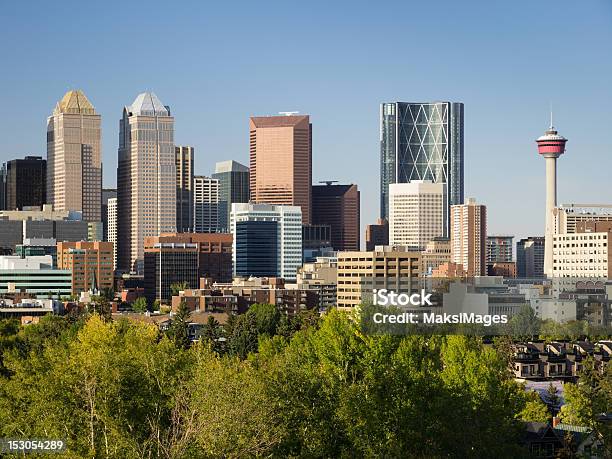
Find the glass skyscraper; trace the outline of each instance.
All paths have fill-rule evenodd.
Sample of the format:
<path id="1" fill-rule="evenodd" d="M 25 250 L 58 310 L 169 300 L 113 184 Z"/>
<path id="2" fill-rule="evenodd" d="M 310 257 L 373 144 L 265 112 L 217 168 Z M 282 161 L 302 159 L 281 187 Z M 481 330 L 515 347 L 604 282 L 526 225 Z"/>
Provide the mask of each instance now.
<path id="1" fill-rule="evenodd" d="M 380 212 L 381 218 L 389 218 L 389 183 L 407 183 L 413 180 L 430 180 L 435 183 L 444 183 L 443 198 L 444 236 L 448 237 L 450 222 L 450 206 L 464 203 L 464 157 L 463 124 L 464 108 L 463 103 L 443 102 L 419 103 L 394 102 L 381 104 L 380 119 L 381 174 L 380 179 L 381 193 Z"/>
<path id="2" fill-rule="evenodd" d="M 230 160 L 216 163 L 215 173 L 211 177 L 219 181 L 219 198 L 218 221 L 219 230 L 223 232 L 229 231 L 229 222 L 232 203 L 249 203 L 249 168 L 233 160 Z"/>

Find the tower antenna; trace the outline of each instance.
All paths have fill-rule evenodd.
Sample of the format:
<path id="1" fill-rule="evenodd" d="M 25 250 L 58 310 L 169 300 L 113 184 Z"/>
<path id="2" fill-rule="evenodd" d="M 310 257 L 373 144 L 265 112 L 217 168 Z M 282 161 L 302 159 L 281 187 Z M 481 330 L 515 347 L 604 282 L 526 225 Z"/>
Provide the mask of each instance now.
<path id="1" fill-rule="evenodd" d="M 554 130 L 553 121 L 553 113 L 552 102 L 550 102 L 550 130 Z"/>

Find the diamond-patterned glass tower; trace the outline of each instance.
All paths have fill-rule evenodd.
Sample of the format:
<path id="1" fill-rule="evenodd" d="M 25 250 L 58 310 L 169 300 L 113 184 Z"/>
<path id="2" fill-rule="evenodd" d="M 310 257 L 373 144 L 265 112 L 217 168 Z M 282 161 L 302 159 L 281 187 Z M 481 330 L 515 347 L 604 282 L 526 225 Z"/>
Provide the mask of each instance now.
<path id="1" fill-rule="evenodd" d="M 415 180 L 430 180 L 435 183 L 444 183 L 443 207 L 445 224 L 444 235 L 448 238 L 450 221 L 450 205 L 463 204 L 464 198 L 464 182 L 463 103 L 443 102 L 419 103 L 394 102 L 381 104 L 381 130 L 380 134 L 381 150 L 381 218 L 388 218 L 389 194 L 389 183 L 405 183 Z"/>

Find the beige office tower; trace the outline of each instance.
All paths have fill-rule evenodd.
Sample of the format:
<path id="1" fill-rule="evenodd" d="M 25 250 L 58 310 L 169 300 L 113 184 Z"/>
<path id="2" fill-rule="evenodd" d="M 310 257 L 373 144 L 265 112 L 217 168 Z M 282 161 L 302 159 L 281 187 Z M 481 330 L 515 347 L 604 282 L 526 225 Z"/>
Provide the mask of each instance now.
<path id="1" fill-rule="evenodd" d="M 455 205 L 451 207 L 451 261 L 460 265 L 462 265 L 468 277 L 479 276 L 484 276 L 486 273 L 486 207 L 483 205 L 478 205 L 474 199 L 470 197 L 467 204 Z"/>
<path id="2" fill-rule="evenodd" d="M 423 250 L 427 243 L 443 235 L 444 229 L 443 196 L 445 186 L 441 183 L 434 183 L 428 180 L 415 180 L 408 183 L 389 184 L 389 246 L 406 246 L 418 250 Z"/>
<path id="3" fill-rule="evenodd" d="M 81 211 L 83 220 L 94 222 L 101 221 L 102 166 L 101 159 L 101 117 L 81 90 L 71 90 L 58 102 L 47 122 L 47 201 L 58 211 Z"/>
<path id="4" fill-rule="evenodd" d="M 278 205 L 292 205 L 301 207 L 304 225 L 311 224 L 311 211 L 312 195 L 311 191 L 312 177 L 312 127 L 309 120 L 309 115 L 289 115 L 254 117 L 250 117 L 250 186 L 251 202 Z"/>
<path id="5" fill-rule="evenodd" d="M 193 213 L 194 199 L 193 190 L 194 174 L 193 170 L 194 154 L 194 148 L 190 146 L 175 146 L 176 162 L 176 208 L 177 230 L 179 233 L 192 232 L 193 228 Z"/>
<path id="6" fill-rule="evenodd" d="M 169 107 L 163 105 L 154 93 L 141 93 L 134 101 L 132 105 L 124 108 L 120 126 L 117 178 L 117 208 L 118 270 L 143 273 L 144 251 L 144 238 L 166 232 L 176 232 L 176 160 L 174 140 L 174 119 L 171 115 Z"/>
<path id="7" fill-rule="evenodd" d="M 113 270 L 115 270 L 117 266 L 117 198 L 113 197 L 108 199 L 108 217 L 107 222 L 103 223 L 107 226 L 107 234 L 108 242 L 113 242 Z"/>

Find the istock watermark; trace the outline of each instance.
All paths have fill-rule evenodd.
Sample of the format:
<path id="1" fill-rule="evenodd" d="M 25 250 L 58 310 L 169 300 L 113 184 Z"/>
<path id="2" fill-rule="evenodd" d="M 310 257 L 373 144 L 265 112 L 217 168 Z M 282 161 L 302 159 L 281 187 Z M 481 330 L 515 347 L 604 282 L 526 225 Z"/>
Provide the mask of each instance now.
<path id="1" fill-rule="evenodd" d="M 415 293 L 411 294 L 403 293 L 398 293 L 392 290 L 382 289 L 379 290 L 373 289 L 373 304 L 383 306 L 433 306 L 431 299 L 432 293 L 426 293 L 425 289 L 421 289 L 421 293 Z"/>

